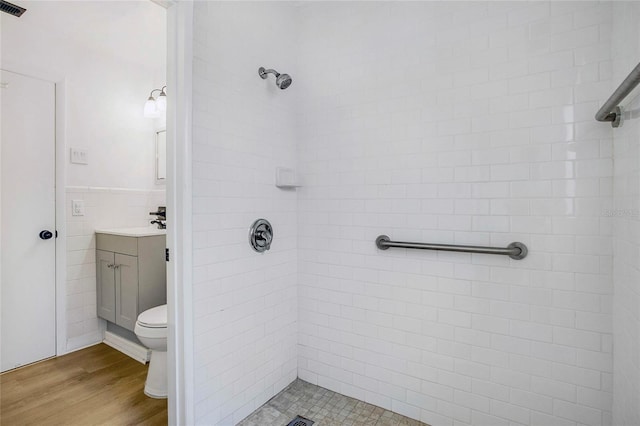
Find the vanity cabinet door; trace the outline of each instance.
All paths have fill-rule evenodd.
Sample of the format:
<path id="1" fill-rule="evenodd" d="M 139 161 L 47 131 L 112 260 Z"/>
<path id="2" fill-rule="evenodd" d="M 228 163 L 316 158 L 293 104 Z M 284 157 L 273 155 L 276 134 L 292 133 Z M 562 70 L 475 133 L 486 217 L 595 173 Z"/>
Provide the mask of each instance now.
<path id="1" fill-rule="evenodd" d="M 117 304 L 115 323 L 129 330 L 133 331 L 136 323 L 138 312 L 138 259 L 137 257 L 116 253 L 115 256 L 116 271 L 115 276 L 115 300 Z"/>
<path id="2" fill-rule="evenodd" d="M 108 321 L 115 322 L 116 318 L 115 286 L 114 261 L 114 253 L 101 250 L 96 250 L 97 272 L 97 306 L 98 316 Z"/>

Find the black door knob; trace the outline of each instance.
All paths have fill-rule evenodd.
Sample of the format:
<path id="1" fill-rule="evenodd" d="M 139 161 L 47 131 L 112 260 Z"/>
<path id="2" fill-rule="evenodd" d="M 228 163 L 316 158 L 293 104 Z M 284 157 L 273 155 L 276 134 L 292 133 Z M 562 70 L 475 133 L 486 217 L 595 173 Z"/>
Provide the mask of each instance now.
<path id="1" fill-rule="evenodd" d="M 53 236 L 52 232 L 48 230 L 44 230 L 39 233 L 39 237 L 44 240 L 47 240 L 52 238 Z"/>

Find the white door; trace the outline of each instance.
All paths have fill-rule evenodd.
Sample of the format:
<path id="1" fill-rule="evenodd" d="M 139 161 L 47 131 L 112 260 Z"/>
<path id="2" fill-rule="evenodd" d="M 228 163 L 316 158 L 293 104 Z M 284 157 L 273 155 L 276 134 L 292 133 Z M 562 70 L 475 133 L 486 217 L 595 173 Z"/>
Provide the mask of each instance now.
<path id="1" fill-rule="evenodd" d="M 0 323 L 0 356 L 1 372 L 55 355 L 56 340 L 55 307 L 55 84 L 0 69 L 0 118 L 1 201 L 0 296 L 1 300 Z"/>

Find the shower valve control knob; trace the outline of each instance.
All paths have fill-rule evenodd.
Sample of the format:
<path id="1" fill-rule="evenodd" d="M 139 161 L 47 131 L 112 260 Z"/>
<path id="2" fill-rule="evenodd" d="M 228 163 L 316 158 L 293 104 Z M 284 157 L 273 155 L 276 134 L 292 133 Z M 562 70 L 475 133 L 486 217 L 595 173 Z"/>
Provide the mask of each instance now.
<path id="1" fill-rule="evenodd" d="M 271 224 L 265 219 L 257 219 L 252 225 L 249 232 L 249 241 L 252 248 L 256 251 L 260 253 L 269 250 L 273 239 L 273 230 Z"/>
<path id="2" fill-rule="evenodd" d="M 271 233 L 266 230 L 263 231 L 259 232 L 258 232 L 256 236 L 257 239 L 260 240 L 264 241 L 264 246 L 269 250 L 272 239 Z"/>

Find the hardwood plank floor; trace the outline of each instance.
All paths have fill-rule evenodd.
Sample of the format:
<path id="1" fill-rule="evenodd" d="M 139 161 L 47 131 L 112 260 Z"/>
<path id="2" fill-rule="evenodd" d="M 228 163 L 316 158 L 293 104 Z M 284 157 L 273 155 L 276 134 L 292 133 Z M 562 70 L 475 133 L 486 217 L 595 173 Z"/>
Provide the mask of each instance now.
<path id="1" fill-rule="evenodd" d="M 100 344 L 83 350 L 4 373 L 0 375 L 0 426 L 45 425 L 85 426 L 90 425 L 167 425 L 167 400 L 150 399 L 143 392 L 148 367 L 104 344 Z"/>

